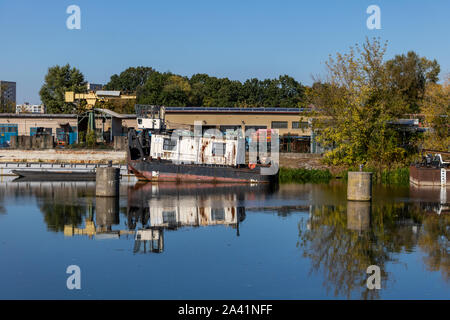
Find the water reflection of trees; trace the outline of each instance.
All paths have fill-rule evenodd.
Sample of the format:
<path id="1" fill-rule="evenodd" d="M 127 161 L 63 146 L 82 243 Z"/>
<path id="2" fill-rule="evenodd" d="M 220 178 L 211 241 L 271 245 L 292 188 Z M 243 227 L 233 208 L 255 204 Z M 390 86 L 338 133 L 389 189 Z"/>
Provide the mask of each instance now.
<path id="1" fill-rule="evenodd" d="M 60 232 L 64 231 L 64 226 L 69 225 L 78 226 L 82 225 L 84 220 L 87 216 L 92 220 L 93 212 L 93 193 L 95 190 L 91 188 L 69 187 L 65 187 L 63 188 L 48 188 L 38 189 L 34 192 L 38 198 L 38 205 L 44 216 L 44 220 L 47 225 L 48 230 L 56 232 Z"/>
<path id="2" fill-rule="evenodd" d="M 367 207 L 354 208 L 354 203 L 349 202 L 348 205 L 313 207 L 311 216 L 308 221 L 302 220 L 299 224 L 299 237 L 298 246 L 302 251 L 303 255 L 311 260 L 311 272 L 324 274 L 324 285 L 329 295 L 331 291 L 336 296 L 344 296 L 349 298 L 354 294 L 360 294 L 362 299 L 374 299 L 379 298 L 379 291 L 367 289 L 366 282 L 369 275 L 365 272 L 369 265 L 378 265 L 382 272 L 382 288 L 386 288 L 389 283 L 395 281 L 391 276 L 385 272 L 387 263 L 396 261 L 396 254 L 402 252 L 412 252 L 418 244 L 422 251 L 426 253 L 424 260 L 429 269 L 435 271 L 440 269 L 447 282 L 449 278 L 449 266 L 448 243 L 449 217 L 426 214 L 418 206 L 405 203 L 396 203 L 373 205 L 367 203 Z"/>
<path id="3" fill-rule="evenodd" d="M 444 280 L 448 282 L 450 278 L 450 256 L 449 251 L 450 245 L 449 241 L 450 233 L 450 215 L 427 215 L 423 222 L 423 228 L 418 243 L 422 251 L 426 254 L 424 258 L 424 263 L 430 271 L 440 271 Z"/>

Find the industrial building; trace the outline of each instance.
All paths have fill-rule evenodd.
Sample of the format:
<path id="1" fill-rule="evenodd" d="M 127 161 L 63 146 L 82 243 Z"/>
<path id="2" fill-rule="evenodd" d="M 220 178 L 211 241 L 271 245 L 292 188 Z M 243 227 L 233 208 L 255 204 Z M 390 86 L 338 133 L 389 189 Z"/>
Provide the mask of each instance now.
<path id="1" fill-rule="evenodd" d="M 11 109 L 14 109 L 16 105 L 16 82 L 0 80 L 0 112 L 15 112 Z"/>
<path id="2" fill-rule="evenodd" d="M 196 121 L 200 121 L 204 129 L 216 128 L 222 131 L 239 129 L 243 130 L 252 129 L 278 129 L 280 136 L 280 147 L 282 152 L 310 152 L 311 132 L 307 118 L 303 119 L 300 115 L 309 110 L 296 108 L 211 108 L 189 107 L 166 107 L 166 121 L 169 129 L 185 126 L 193 126 Z M 34 135 L 38 127 L 42 128 L 47 132 L 53 135 L 58 142 L 63 132 L 71 131 L 71 141 L 75 142 L 78 129 L 79 117 L 74 114 L 56 114 L 10 113 L 8 114 L 0 114 L 0 145 L 7 146 L 12 135 Z M 104 109 L 96 109 L 96 124 L 97 136 L 110 142 L 114 136 L 126 135 L 128 128 L 137 128 L 136 114 L 120 114 Z"/>
<path id="3" fill-rule="evenodd" d="M 308 117 L 302 115 L 309 111 L 309 109 L 289 108 L 223 108 L 201 107 L 166 107 L 166 121 L 169 128 L 177 128 L 178 126 L 187 125 L 193 126 L 195 122 L 200 122 L 204 130 L 213 128 L 218 129 L 224 133 L 228 130 L 235 130 L 240 129 L 244 131 L 250 129 L 278 129 L 280 137 L 280 152 L 310 152 L 311 148 L 311 129 L 308 121 Z M 136 127 L 134 116 L 132 119 L 123 119 L 123 126 L 130 127 Z"/>
<path id="4" fill-rule="evenodd" d="M 27 103 L 25 103 L 21 105 L 16 105 L 16 113 L 35 113 L 44 114 L 45 112 L 45 107 L 43 104 L 39 105 L 32 105 L 26 102 Z"/>
<path id="5" fill-rule="evenodd" d="M 88 82 L 86 86 L 87 86 L 87 90 L 88 92 L 93 91 L 95 91 L 102 90 L 104 86 L 103 84 L 96 84 Z"/>

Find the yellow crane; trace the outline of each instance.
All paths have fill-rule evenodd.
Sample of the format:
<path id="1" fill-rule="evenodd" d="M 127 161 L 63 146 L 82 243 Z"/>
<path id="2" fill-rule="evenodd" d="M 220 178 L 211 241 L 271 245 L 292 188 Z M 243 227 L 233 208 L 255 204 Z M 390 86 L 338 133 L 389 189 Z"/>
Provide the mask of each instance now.
<path id="1" fill-rule="evenodd" d="M 96 227 L 94 221 L 86 220 L 85 223 L 85 228 L 78 228 L 72 225 L 64 225 L 64 236 L 71 237 L 75 235 L 87 235 L 91 240 L 95 235 L 106 234 L 116 235 L 119 237 L 123 235 L 131 235 L 137 232 L 133 230 L 110 230 L 105 226 L 100 226 Z"/>
<path id="2" fill-rule="evenodd" d="M 87 93 L 77 93 L 70 91 L 65 91 L 65 102 L 71 103 L 75 103 L 75 101 L 79 101 L 84 100 L 87 104 L 88 126 L 88 130 L 92 130 L 95 131 L 95 106 L 97 102 L 104 102 L 112 100 L 129 100 L 136 99 L 136 95 L 124 95 L 119 91 L 98 90 L 100 91 L 91 91 Z"/>
<path id="3" fill-rule="evenodd" d="M 87 109 L 93 109 L 98 101 L 103 101 L 101 102 L 113 100 L 136 99 L 136 95 L 124 95 L 119 91 L 112 91 L 102 90 L 100 91 L 93 91 L 86 93 L 75 93 L 71 91 L 65 92 L 65 102 L 73 103 L 77 100 L 82 101 L 80 100 L 85 100 L 87 103 Z"/>

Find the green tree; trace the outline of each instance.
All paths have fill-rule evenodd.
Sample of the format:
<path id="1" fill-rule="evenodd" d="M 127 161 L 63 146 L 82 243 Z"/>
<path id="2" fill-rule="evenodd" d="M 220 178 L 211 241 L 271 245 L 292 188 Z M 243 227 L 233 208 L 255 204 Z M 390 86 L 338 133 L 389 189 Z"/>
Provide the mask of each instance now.
<path id="1" fill-rule="evenodd" d="M 137 88 L 137 103 L 141 104 L 160 105 L 164 105 L 163 100 L 162 93 L 167 81 L 170 74 L 167 73 L 153 72 L 148 78 L 143 86 Z"/>
<path id="2" fill-rule="evenodd" d="M 423 57 L 419 57 L 413 50 L 404 55 L 397 55 L 392 59 L 387 61 L 386 64 L 387 71 L 391 87 L 399 94 L 403 96 L 408 105 L 408 113 L 417 113 L 419 110 L 419 105 L 424 96 L 427 83 L 437 83 L 440 70 L 440 67 L 436 60 L 431 61 Z"/>
<path id="3" fill-rule="evenodd" d="M 266 79 L 262 81 L 255 79 L 248 80 L 243 84 L 239 81 L 222 78 L 212 77 L 206 74 L 194 74 L 190 79 L 182 76 L 169 73 L 161 73 L 154 71 L 148 77 L 143 85 L 137 87 L 138 102 L 148 104 L 162 104 L 166 106 L 192 106 L 215 107 L 294 107 L 298 106 L 305 101 L 304 87 L 293 78 L 286 75 L 281 76 L 277 79 Z"/>
<path id="4" fill-rule="evenodd" d="M 187 78 L 176 75 L 169 75 L 166 79 L 163 89 L 161 93 L 161 97 L 163 105 L 170 106 L 187 106 L 189 103 L 189 98 L 191 90 L 190 85 Z"/>
<path id="5" fill-rule="evenodd" d="M 238 81 L 233 81 L 226 78 L 222 78 L 224 79 L 220 79 L 220 88 L 217 92 L 217 96 L 216 97 L 214 106 L 219 107 L 233 107 L 237 106 L 239 99 L 240 95 L 241 83 Z"/>
<path id="6" fill-rule="evenodd" d="M 409 149 L 401 146 L 401 141 L 399 133 L 391 123 L 407 112 L 408 105 L 400 94 L 394 94 L 389 81 L 389 74 L 386 70 L 383 60 L 387 45 L 381 43 L 379 39 L 367 40 L 362 47 L 350 48 L 350 52 L 343 54 L 338 53 L 334 59 L 331 55 L 327 64 L 328 77 L 325 84 L 315 86 L 313 101 L 320 111 L 319 116 L 313 125 L 318 135 L 318 142 L 330 149 L 325 155 L 325 160 L 333 164 L 357 165 L 368 162 L 376 166 L 390 165 L 394 162 L 404 161 L 408 155 Z"/>
<path id="7" fill-rule="evenodd" d="M 137 97 L 138 104 L 145 104 L 171 106 L 188 106 L 189 104 L 191 93 L 191 87 L 187 78 L 169 73 L 165 73 L 153 72 L 142 87 L 138 88 Z"/>
<path id="8" fill-rule="evenodd" d="M 95 148 L 97 139 L 95 130 L 88 130 L 87 134 L 86 135 L 86 143 L 89 148 Z"/>
<path id="9" fill-rule="evenodd" d="M 305 93 L 305 88 L 302 84 L 298 82 L 293 78 L 287 75 L 283 75 L 278 78 L 279 90 L 280 100 L 279 107 L 294 107 L 299 106 L 304 102 L 306 98 Z"/>
<path id="10" fill-rule="evenodd" d="M 264 101 L 264 91 L 262 86 L 261 81 L 255 78 L 253 78 L 245 81 L 243 85 L 241 94 L 242 98 L 242 103 L 250 107 L 264 107 L 263 99 Z"/>
<path id="11" fill-rule="evenodd" d="M 41 88 L 39 93 L 42 101 L 46 107 L 48 113 L 73 113 L 76 109 L 76 105 L 73 103 L 65 103 L 65 91 L 72 91 L 76 93 L 81 93 L 86 91 L 86 83 L 83 75 L 77 68 L 71 68 L 69 64 L 64 65 L 66 66 L 59 66 L 57 65 L 48 69 L 44 84 Z"/>
<path id="12" fill-rule="evenodd" d="M 109 83 L 105 85 L 105 89 L 110 90 L 116 90 L 128 93 L 136 92 L 140 87 L 144 85 L 151 74 L 155 72 L 154 68 L 148 67 L 138 66 L 140 67 L 130 67 L 119 74 L 121 75 L 114 74 L 110 79 Z"/>
<path id="13" fill-rule="evenodd" d="M 305 101 L 305 88 L 293 78 L 287 75 L 283 75 L 276 79 L 266 79 L 262 81 L 254 78 L 246 81 L 243 85 L 241 91 L 241 96 L 240 100 L 242 104 L 255 107 L 264 107 L 268 108 L 285 107 L 297 107 Z"/>

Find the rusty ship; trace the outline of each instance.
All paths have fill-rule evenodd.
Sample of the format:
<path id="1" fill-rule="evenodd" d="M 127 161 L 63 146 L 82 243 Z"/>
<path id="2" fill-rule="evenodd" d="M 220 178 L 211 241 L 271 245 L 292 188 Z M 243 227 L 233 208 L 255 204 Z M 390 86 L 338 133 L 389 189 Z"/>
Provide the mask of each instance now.
<path id="1" fill-rule="evenodd" d="M 138 131 L 130 129 L 128 133 L 128 168 L 139 180 L 150 181 L 195 182 L 224 183 L 273 183 L 278 181 L 278 164 L 269 158 L 257 157 L 255 161 L 246 161 L 246 141 L 241 134 L 229 135 L 225 137 L 221 134 L 203 132 L 197 133 L 191 129 L 167 129 L 165 119 L 165 108 L 160 106 L 135 105 L 138 125 Z"/>
<path id="2" fill-rule="evenodd" d="M 450 152 L 431 150 L 423 150 L 422 158 L 421 162 L 419 162 L 410 166 L 410 182 L 415 185 L 420 186 L 437 186 L 446 187 L 450 186 L 450 161 L 446 159 L 450 158 Z"/>

